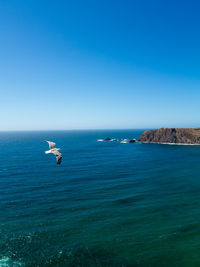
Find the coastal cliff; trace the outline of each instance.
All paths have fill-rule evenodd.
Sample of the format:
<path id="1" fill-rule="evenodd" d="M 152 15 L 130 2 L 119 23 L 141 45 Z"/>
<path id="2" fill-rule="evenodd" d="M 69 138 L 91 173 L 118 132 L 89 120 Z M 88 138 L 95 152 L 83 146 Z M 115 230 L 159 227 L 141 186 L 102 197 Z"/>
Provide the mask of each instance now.
<path id="1" fill-rule="evenodd" d="M 200 128 L 159 128 L 161 129 L 151 130 L 145 131 L 140 137 L 138 140 L 139 142 L 148 143 L 175 143 L 180 144 L 178 143 L 187 144 L 200 144 Z"/>

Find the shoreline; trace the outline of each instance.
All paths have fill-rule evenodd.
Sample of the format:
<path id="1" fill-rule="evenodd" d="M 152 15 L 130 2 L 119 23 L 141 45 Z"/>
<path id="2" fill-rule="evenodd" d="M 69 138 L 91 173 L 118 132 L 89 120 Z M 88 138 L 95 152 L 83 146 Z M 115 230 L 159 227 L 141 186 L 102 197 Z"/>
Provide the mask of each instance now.
<path id="1" fill-rule="evenodd" d="M 170 145 L 178 145 L 193 146 L 200 146 L 200 144 L 196 144 L 182 143 L 174 143 L 160 142 L 145 142 L 137 141 L 138 143 L 151 144 L 155 144 Z"/>

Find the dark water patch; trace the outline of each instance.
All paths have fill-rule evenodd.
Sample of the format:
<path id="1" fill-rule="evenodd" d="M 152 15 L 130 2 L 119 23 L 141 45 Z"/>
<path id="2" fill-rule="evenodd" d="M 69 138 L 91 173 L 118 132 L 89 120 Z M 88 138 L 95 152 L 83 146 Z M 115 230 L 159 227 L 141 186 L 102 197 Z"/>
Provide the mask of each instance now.
<path id="1" fill-rule="evenodd" d="M 141 196 L 142 195 L 138 196 L 132 196 L 124 198 L 119 199 L 114 201 L 113 204 L 118 205 L 132 205 L 136 202 L 144 200 L 145 196 Z"/>
<path id="2" fill-rule="evenodd" d="M 184 226 L 178 229 L 177 232 L 182 233 L 187 233 L 196 232 L 198 230 L 199 233 L 200 231 L 200 223 L 196 224 L 192 224 Z"/>
<path id="3" fill-rule="evenodd" d="M 39 266 L 59 266 L 80 267 L 84 266 L 93 267 L 104 267 L 102 266 L 109 267 L 115 266 L 118 267 L 129 267 L 130 265 L 120 262 L 120 261 L 116 255 L 112 255 L 112 253 L 102 249 L 96 248 L 98 249 L 92 249 L 86 247 L 75 249 L 74 250 L 67 252 L 63 252 L 59 254 L 61 255 L 51 256 L 51 258 L 47 260 L 42 262 Z M 134 264 L 130 266 L 138 266 Z"/>

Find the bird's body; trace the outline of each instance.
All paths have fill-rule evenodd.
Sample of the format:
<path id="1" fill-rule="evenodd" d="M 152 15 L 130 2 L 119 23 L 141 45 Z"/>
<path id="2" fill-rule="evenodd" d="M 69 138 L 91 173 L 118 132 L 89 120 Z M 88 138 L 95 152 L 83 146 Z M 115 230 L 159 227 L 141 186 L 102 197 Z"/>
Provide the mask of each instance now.
<path id="1" fill-rule="evenodd" d="M 45 154 L 53 153 L 56 157 L 57 163 L 59 166 L 62 160 L 62 154 L 58 151 L 62 150 L 60 148 L 56 148 L 55 146 L 56 144 L 50 141 L 44 140 L 47 142 L 48 142 L 50 150 L 46 151 L 45 150 Z"/>

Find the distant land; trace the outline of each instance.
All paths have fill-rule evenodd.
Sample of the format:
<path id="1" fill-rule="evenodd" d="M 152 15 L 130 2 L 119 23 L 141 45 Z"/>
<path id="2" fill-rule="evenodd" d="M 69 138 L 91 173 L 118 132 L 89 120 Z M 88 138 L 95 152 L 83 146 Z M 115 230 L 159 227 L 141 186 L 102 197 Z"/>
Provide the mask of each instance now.
<path id="1" fill-rule="evenodd" d="M 200 144 L 200 128 L 159 128 L 161 129 L 151 130 L 145 131 L 140 137 L 137 141 L 145 143 L 160 143 L 179 144 Z"/>

